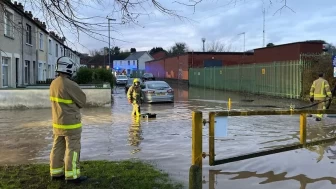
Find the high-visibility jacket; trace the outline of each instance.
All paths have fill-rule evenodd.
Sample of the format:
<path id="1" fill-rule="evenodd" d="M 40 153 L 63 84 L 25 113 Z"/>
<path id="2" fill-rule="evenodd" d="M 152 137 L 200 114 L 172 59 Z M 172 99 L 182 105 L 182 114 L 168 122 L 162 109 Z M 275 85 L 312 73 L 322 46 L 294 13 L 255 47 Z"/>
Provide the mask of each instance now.
<path id="1" fill-rule="evenodd" d="M 140 104 L 140 103 L 143 98 L 142 90 L 140 86 L 135 87 L 133 84 L 129 89 L 127 93 L 127 97 L 129 101 L 130 99 L 132 103 L 136 103 Z"/>
<path id="2" fill-rule="evenodd" d="M 328 81 L 320 77 L 320 78 L 315 80 L 312 85 L 310 91 L 310 97 L 314 97 L 314 100 L 325 100 L 326 97 L 332 97 L 332 92 L 331 94 L 330 87 Z"/>
<path id="3" fill-rule="evenodd" d="M 50 86 L 50 97 L 52 108 L 52 114 L 53 128 L 54 134 L 63 135 L 69 135 L 81 133 L 82 129 L 80 108 L 83 108 L 86 102 L 86 96 L 78 84 L 66 77 L 62 76 L 58 76 L 57 78 L 53 80 Z"/>

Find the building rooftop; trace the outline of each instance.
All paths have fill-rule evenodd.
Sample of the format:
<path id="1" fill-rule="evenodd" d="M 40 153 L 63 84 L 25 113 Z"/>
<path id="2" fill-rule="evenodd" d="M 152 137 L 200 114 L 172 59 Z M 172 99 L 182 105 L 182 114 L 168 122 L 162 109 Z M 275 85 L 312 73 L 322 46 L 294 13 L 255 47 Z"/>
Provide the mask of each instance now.
<path id="1" fill-rule="evenodd" d="M 148 52 L 146 51 L 141 51 L 133 53 L 123 60 L 137 60 L 144 54 Z"/>

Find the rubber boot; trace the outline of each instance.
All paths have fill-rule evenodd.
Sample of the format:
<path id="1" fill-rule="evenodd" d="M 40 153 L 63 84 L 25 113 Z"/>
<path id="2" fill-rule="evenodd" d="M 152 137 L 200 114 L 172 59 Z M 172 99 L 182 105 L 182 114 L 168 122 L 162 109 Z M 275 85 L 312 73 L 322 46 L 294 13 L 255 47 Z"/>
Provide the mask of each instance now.
<path id="1" fill-rule="evenodd" d="M 307 117 L 313 117 L 312 114 L 307 114 Z"/>
<path id="2" fill-rule="evenodd" d="M 318 117 L 316 117 L 316 121 L 321 121 L 322 119 Z"/>
<path id="3" fill-rule="evenodd" d="M 66 180 L 66 183 L 80 183 L 87 180 L 87 177 L 85 176 L 80 176 L 79 178 L 71 180 Z"/>
<path id="4" fill-rule="evenodd" d="M 63 176 L 56 176 L 58 177 L 54 176 L 50 176 L 50 177 L 52 181 L 57 180 L 64 180 L 65 179 L 65 175 L 61 175 Z"/>

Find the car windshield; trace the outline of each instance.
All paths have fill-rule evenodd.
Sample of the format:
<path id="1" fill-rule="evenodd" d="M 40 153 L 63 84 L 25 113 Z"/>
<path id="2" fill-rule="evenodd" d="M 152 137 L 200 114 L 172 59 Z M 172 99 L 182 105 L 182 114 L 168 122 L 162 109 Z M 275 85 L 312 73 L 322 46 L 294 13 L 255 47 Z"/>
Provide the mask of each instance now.
<path id="1" fill-rule="evenodd" d="M 147 85 L 149 89 L 163 89 L 170 88 L 168 84 L 166 83 L 158 82 L 154 82 L 156 83 L 148 83 Z"/>
<path id="2" fill-rule="evenodd" d="M 123 75 L 119 75 L 118 74 L 117 79 L 127 79 L 127 76 Z"/>
<path id="3" fill-rule="evenodd" d="M 145 73 L 143 76 L 149 77 L 153 77 L 153 74 L 149 73 Z"/>

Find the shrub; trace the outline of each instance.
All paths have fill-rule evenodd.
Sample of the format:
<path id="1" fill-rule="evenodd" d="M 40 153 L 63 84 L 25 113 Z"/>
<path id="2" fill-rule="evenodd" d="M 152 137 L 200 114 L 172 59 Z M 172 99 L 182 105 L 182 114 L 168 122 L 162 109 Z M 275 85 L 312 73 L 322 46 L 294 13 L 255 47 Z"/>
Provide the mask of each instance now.
<path id="1" fill-rule="evenodd" d="M 325 73 L 325 78 L 329 83 L 331 91 L 334 87 L 336 83 L 336 78 L 333 77 L 333 74 L 332 57 L 329 53 L 325 55 L 315 55 L 305 56 L 304 59 L 305 62 L 309 62 L 311 66 L 303 70 L 303 77 L 302 75 L 303 83 L 302 81 L 303 87 L 303 97 L 305 97 L 309 96 L 310 87 L 311 87 L 313 81 L 318 78 L 318 74 L 322 72 Z"/>
<path id="2" fill-rule="evenodd" d="M 81 67 L 77 72 L 77 74 L 75 78 L 74 78 L 77 83 L 80 84 L 88 84 L 92 83 L 93 71 L 94 70 L 85 67 Z"/>
<path id="3" fill-rule="evenodd" d="M 85 67 L 81 67 L 78 71 L 76 77 L 73 79 L 79 84 L 101 84 L 105 82 L 106 82 L 110 83 L 111 87 L 113 87 L 115 83 L 115 78 L 113 74 L 112 74 L 110 70 L 100 68 L 96 69 L 90 69 Z"/>

